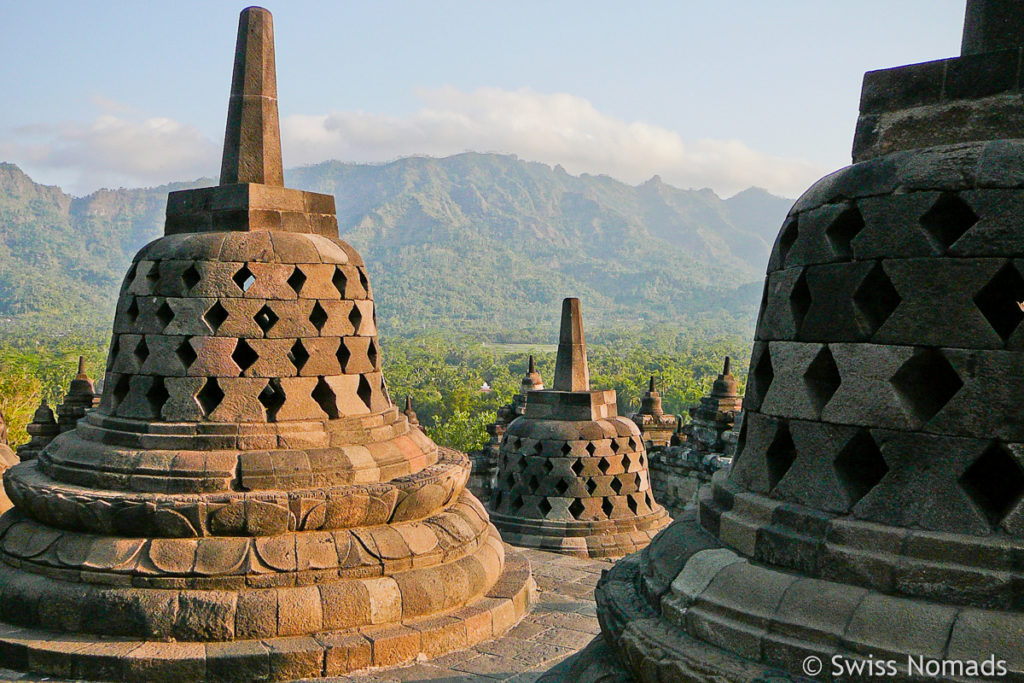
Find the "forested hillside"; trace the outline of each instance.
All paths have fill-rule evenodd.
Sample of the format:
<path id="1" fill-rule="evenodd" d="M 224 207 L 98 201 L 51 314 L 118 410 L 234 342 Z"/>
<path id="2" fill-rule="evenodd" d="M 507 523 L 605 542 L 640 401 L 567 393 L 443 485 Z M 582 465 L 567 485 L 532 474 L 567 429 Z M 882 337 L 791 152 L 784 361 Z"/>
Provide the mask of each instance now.
<path id="1" fill-rule="evenodd" d="M 385 334 L 456 330 L 499 341 L 543 341 L 552 337 L 560 298 L 570 295 L 582 297 L 589 328 L 613 328 L 665 322 L 675 327 L 740 333 L 751 328 L 768 251 L 790 201 L 753 188 L 725 201 L 709 190 L 683 190 L 666 185 L 656 177 L 635 188 L 605 176 L 571 176 L 560 169 L 503 155 L 469 153 L 441 159 L 414 157 L 380 165 L 327 163 L 286 172 L 288 186 L 335 194 L 341 235 L 359 249 L 369 265 Z M 0 317 L 6 325 L 57 332 L 108 326 L 118 285 L 135 250 L 161 233 L 167 191 L 212 183 L 208 180 L 142 189 L 103 190 L 80 199 L 35 183 L 12 164 L 0 164 Z"/>

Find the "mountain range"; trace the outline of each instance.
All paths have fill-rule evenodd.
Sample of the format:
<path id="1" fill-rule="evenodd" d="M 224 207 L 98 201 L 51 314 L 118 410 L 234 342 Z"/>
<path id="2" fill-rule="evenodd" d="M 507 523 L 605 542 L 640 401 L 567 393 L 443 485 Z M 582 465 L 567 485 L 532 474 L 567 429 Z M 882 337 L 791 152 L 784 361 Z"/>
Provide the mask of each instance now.
<path id="1" fill-rule="evenodd" d="M 645 323 L 686 327 L 704 321 L 724 321 L 731 332 L 751 329 L 768 253 L 791 201 L 753 187 L 725 200 L 709 189 L 685 190 L 666 185 L 658 176 L 634 187 L 605 176 L 567 174 L 564 169 L 497 154 L 467 153 L 444 158 L 410 157 L 383 164 L 355 164 L 332 161 L 286 171 L 286 186 L 333 194 L 336 198 L 340 235 L 358 249 L 368 264 L 383 331 L 402 334 L 430 331 L 470 332 L 498 341 L 550 340 L 562 296 L 581 296 L 589 328 Z M 138 189 L 101 190 L 84 197 L 72 197 L 56 187 L 39 185 L 13 164 L 0 163 L 0 318 L 6 327 L 32 321 L 58 330 L 109 325 L 118 287 L 132 257 L 141 246 L 161 235 L 167 191 L 211 185 L 210 179 Z"/>

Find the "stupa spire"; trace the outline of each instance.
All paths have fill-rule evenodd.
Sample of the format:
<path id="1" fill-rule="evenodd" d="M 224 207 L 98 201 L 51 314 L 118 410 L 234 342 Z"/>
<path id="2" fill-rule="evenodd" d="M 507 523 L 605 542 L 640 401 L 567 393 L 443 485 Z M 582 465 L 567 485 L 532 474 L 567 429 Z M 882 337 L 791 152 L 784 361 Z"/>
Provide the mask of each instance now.
<path id="1" fill-rule="evenodd" d="M 533 355 L 531 354 L 529 357 L 528 369 L 528 373 L 532 374 L 536 372 L 535 367 L 535 360 Z"/>
<path id="2" fill-rule="evenodd" d="M 1016 0 L 967 0 L 961 52 L 963 56 L 1015 48 L 1024 44 L 1024 4 Z"/>
<path id="3" fill-rule="evenodd" d="M 553 389 L 557 391 L 588 391 L 590 387 L 589 380 L 589 372 L 579 298 L 571 297 L 563 300 L 559 341 L 557 352 L 555 374 Z"/>
<path id="4" fill-rule="evenodd" d="M 241 12 L 238 30 L 220 178 L 220 185 L 250 183 L 283 186 L 283 173 L 277 95 L 273 21 L 270 12 L 261 7 L 249 7 Z"/>

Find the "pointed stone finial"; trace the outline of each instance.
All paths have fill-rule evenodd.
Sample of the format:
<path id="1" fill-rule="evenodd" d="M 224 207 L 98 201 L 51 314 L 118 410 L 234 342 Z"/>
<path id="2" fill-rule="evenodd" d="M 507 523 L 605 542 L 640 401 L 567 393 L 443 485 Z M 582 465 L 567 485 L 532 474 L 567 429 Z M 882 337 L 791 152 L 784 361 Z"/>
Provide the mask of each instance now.
<path id="1" fill-rule="evenodd" d="M 406 396 L 405 406 L 404 410 L 407 412 L 412 410 L 412 407 L 411 396 Z"/>
<path id="2" fill-rule="evenodd" d="M 555 376 L 553 389 L 557 391 L 586 391 L 590 390 L 589 379 L 589 372 L 579 298 L 564 298 L 562 309 L 560 333 L 556 361 Z"/>
<path id="3" fill-rule="evenodd" d="M 724 360 L 723 370 L 722 371 L 722 375 L 729 375 L 731 367 L 731 358 L 727 355 Z"/>
<path id="4" fill-rule="evenodd" d="M 655 379 L 653 375 L 650 378 L 649 383 L 648 392 L 654 392 L 655 390 Z"/>
<path id="5" fill-rule="evenodd" d="M 248 7 L 241 12 L 238 31 L 220 179 L 220 185 L 250 183 L 283 186 L 283 174 L 277 96 L 273 25 L 271 12 L 261 7 Z"/>
<path id="6" fill-rule="evenodd" d="M 89 379 L 86 373 L 85 368 L 85 360 L 83 355 L 80 354 L 78 364 L 78 371 L 75 379 Z"/>
<path id="7" fill-rule="evenodd" d="M 1018 0 L 967 0 L 961 52 L 964 56 L 1020 47 L 1024 42 L 1024 4 Z"/>
<path id="8" fill-rule="evenodd" d="M 536 372 L 535 367 L 535 360 L 533 355 L 531 354 L 529 357 L 528 370 L 528 374 L 532 374 Z"/>

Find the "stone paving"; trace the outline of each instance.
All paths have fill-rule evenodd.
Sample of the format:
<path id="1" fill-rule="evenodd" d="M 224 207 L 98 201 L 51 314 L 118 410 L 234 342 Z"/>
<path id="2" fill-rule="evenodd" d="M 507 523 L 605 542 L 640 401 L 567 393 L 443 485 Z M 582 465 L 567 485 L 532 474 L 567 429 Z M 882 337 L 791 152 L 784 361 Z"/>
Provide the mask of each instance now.
<path id="1" fill-rule="evenodd" d="M 479 644 L 470 649 L 404 667 L 357 672 L 345 677 L 307 680 L 348 681 L 355 683 L 412 683 L 423 681 L 438 683 L 466 683 L 491 680 L 531 683 L 589 644 L 599 632 L 593 591 L 601 572 L 611 566 L 611 561 L 581 558 L 535 550 L 520 550 L 530 561 L 540 593 L 539 600 L 530 613 L 503 637 Z M 56 679 L 20 674 L 0 668 L 0 681 L 45 681 L 52 683 Z"/>

